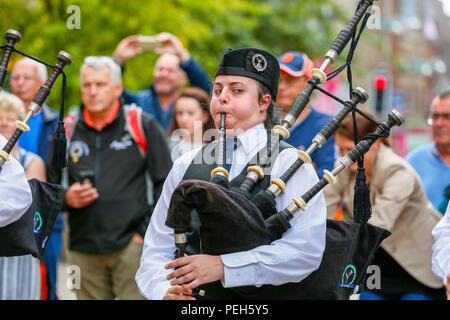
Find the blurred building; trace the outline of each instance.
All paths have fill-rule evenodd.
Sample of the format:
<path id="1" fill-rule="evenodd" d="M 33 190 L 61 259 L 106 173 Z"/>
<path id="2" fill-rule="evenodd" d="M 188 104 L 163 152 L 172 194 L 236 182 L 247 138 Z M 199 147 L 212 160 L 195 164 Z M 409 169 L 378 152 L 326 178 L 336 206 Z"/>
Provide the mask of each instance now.
<path id="1" fill-rule="evenodd" d="M 369 92 L 370 98 L 365 107 L 375 113 L 375 107 L 376 93 L 373 80 L 379 75 L 383 75 L 389 82 L 383 96 L 383 108 L 380 114 L 382 120 L 390 109 L 396 108 L 405 116 L 407 120 L 403 128 L 394 129 L 392 134 L 396 151 L 403 156 L 416 146 L 429 141 L 430 136 L 427 124 L 428 107 L 434 95 L 442 88 L 450 84 L 450 17 L 445 14 L 441 0 L 387 0 L 374 2 L 373 11 L 362 36 L 353 61 L 354 78 L 353 85 L 362 87 Z M 349 12 L 349 20 L 356 9 L 358 0 L 339 0 L 338 3 Z M 344 72 L 340 77 L 342 83 L 346 82 Z M 336 33 L 340 30 L 338 26 Z"/>

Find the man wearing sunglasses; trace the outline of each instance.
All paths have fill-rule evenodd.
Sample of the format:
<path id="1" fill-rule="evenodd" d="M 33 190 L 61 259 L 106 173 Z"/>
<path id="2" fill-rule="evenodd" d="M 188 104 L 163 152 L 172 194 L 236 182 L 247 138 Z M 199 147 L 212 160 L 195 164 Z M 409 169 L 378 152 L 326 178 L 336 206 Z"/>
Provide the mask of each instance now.
<path id="1" fill-rule="evenodd" d="M 450 183 L 450 88 L 444 92 L 436 96 L 433 100 L 430 107 L 430 115 L 428 120 L 431 125 L 432 131 L 432 142 L 413 150 L 406 158 L 418 173 L 426 190 L 428 198 L 443 215 L 448 202 Z"/>

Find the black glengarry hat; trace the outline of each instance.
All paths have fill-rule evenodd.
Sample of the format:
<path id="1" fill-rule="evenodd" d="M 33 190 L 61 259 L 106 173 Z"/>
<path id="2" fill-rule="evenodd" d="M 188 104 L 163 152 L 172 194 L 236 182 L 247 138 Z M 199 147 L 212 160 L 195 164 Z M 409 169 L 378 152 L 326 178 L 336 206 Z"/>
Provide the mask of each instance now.
<path id="1" fill-rule="evenodd" d="M 276 99 L 280 74 L 280 69 L 278 61 L 276 57 L 264 50 L 253 48 L 248 48 L 234 49 L 228 48 L 225 53 L 220 63 L 217 71 L 215 77 L 219 75 L 230 75 L 243 76 L 251 78 L 261 82 L 270 90 L 273 100 Z"/>

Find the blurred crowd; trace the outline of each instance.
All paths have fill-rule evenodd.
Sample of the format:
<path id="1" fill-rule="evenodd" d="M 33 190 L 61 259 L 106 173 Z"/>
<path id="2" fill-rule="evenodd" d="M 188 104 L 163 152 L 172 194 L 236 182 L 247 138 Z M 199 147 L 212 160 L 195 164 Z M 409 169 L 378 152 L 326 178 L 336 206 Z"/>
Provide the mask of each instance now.
<path id="1" fill-rule="evenodd" d="M 82 285 L 73 289 L 77 299 L 145 299 L 135 279 L 140 264 L 145 236 L 153 211 L 173 163 L 184 154 L 200 148 L 217 138 L 217 130 L 209 110 L 212 85 L 199 60 L 195 59 L 175 35 L 165 32 L 146 40 L 139 35 L 132 35 L 120 41 L 111 56 L 86 57 L 80 71 L 80 105 L 71 109 L 65 118 L 69 163 L 62 173 L 54 170 L 47 164 L 53 153 L 51 144 L 59 115 L 47 104 L 29 120 L 30 131 L 23 134 L 11 154 L 23 165 L 27 177 L 64 185 L 63 206 L 47 245 L 45 257 L 39 260 L 31 256 L 0 257 L 0 299 L 61 299 L 57 286 L 58 266 L 63 255 L 69 265 L 79 266 Z M 379 139 L 364 156 L 363 169 L 359 161 L 340 175 L 337 183 L 325 187 L 324 193 L 329 219 L 353 219 L 354 187 L 357 175 L 363 170 L 370 189 L 372 212 L 369 223 L 389 230 L 393 234 L 381 244 L 372 263 L 381 269 L 381 285 L 376 288 L 363 288 L 360 299 L 381 299 L 444 300 L 449 293 L 448 271 L 450 256 L 441 241 L 448 241 L 443 216 L 449 216 L 450 178 L 450 87 L 448 91 L 438 92 L 429 105 L 429 117 L 432 135 L 428 143 L 413 150 L 404 158 L 395 153 L 390 138 Z M 47 77 L 46 66 L 24 57 L 12 66 L 9 80 L 12 93 L 0 93 L 0 133 L 8 139 L 14 133 L 16 120 L 24 119 L 28 106 Z M 351 149 L 357 141 L 376 130 L 377 125 L 357 113 L 346 117 L 332 137 L 310 156 L 319 179 L 326 170 L 332 171 L 337 160 Z M 292 50 L 277 57 L 281 70 L 274 114 L 281 121 L 300 92 L 304 90 L 311 78 L 312 60 L 307 54 Z M 312 102 L 304 109 L 290 129 L 290 137 L 285 141 L 299 150 L 307 150 L 314 137 L 332 116 L 316 110 Z M 147 50 L 159 55 L 148 87 L 136 92 L 127 90 L 121 75 L 126 72 L 126 62 Z M 369 111 L 365 113 L 375 118 Z"/>

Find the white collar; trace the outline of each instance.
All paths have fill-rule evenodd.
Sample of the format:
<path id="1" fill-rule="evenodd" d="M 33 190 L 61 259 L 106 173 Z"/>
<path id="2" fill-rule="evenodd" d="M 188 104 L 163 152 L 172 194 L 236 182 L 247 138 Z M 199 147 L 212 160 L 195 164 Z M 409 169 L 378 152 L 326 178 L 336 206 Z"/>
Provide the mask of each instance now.
<path id="1" fill-rule="evenodd" d="M 246 154 L 249 154 L 255 150 L 255 149 L 259 150 L 264 147 L 267 143 L 267 132 L 265 128 L 262 122 L 248 129 L 239 135 L 237 137 Z"/>

